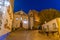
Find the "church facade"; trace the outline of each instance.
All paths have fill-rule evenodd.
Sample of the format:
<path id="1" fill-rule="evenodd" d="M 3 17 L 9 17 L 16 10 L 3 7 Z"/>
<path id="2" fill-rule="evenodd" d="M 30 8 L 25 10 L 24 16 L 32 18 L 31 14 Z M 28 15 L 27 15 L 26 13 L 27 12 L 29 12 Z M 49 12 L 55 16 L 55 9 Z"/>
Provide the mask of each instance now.
<path id="1" fill-rule="evenodd" d="M 31 9 L 27 15 L 24 11 L 20 10 L 22 11 L 19 11 L 15 13 L 14 12 L 13 18 L 14 16 L 13 21 L 13 28 L 22 28 L 29 29 L 33 29 L 34 25 L 35 25 L 35 21 L 38 20 L 38 18 L 37 20 L 35 16 L 38 16 L 36 14 L 38 13 L 34 13 Z"/>
<path id="2" fill-rule="evenodd" d="M 13 20 L 13 28 L 28 28 L 28 16 L 25 12 L 21 11 L 17 12 L 16 12 L 13 17 L 14 17 Z"/>

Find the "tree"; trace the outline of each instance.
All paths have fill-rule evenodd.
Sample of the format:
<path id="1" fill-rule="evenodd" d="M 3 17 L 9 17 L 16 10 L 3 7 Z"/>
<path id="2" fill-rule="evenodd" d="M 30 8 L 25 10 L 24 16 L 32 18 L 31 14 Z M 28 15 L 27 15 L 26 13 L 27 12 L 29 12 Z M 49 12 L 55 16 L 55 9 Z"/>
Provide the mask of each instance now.
<path id="1" fill-rule="evenodd" d="M 52 9 L 46 9 L 39 12 L 40 21 L 40 24 L 42 24 L 46 21 L 47 22 L 55 18 L 60 17 L 60 12 L 58 10 Z"/>

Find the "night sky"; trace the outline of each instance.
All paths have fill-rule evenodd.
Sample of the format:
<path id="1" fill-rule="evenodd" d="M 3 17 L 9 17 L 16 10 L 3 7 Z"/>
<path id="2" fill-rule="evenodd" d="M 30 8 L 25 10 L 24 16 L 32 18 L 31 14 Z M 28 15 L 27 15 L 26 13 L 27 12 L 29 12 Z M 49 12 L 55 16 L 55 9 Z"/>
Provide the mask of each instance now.
<path id="1" fill-rule="evenodd" d="M 29 10 L 32 9 L 30 10 L 36 9 L 34 10 L 41 11 L 43 9 L 47 9 L 51 8 L 56 9 L 60 11 L 60 0 L 15 0 L 14 3 L 14 12 L 16 12 L 20 10 L 22 10 L 27 13 L 28 13 Z"/>

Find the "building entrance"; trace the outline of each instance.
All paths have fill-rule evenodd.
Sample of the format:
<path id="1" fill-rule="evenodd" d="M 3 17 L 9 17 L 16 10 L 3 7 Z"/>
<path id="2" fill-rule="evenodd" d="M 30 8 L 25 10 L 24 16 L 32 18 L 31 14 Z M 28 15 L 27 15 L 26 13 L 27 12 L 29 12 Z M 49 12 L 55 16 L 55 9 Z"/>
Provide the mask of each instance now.
<path id="1" fill-rule="evenodd" d="M 23 27 L 23 23 L 21 21 L 20 26 L 21 27 Z"/>

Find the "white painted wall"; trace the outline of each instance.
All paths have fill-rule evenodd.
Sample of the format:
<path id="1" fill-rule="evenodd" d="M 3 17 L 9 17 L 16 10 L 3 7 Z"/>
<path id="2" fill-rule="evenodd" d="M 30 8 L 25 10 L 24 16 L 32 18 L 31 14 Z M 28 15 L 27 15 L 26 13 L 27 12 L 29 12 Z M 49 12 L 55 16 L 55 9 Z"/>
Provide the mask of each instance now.
<path id="1" fill-rule="evenodd" d="M 58 31 L 58 26 L 57 21 L 58 20 L 54 19 L 42 25 L 42 30 L 44 31 Z M 57 24 L 56 25 L 56 27 L 57 29 L 54 29 L 53 23 Z M 48 30 L 47 25 L 49 26 L 49 30 Z M 46 30 L 44 30 L 45 27 Z"/>

